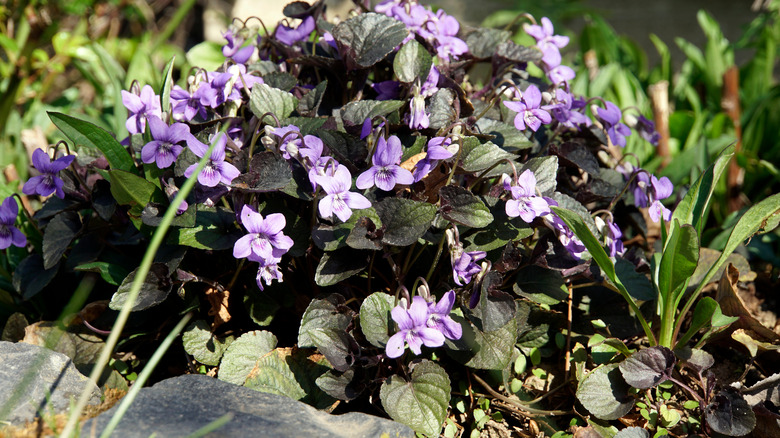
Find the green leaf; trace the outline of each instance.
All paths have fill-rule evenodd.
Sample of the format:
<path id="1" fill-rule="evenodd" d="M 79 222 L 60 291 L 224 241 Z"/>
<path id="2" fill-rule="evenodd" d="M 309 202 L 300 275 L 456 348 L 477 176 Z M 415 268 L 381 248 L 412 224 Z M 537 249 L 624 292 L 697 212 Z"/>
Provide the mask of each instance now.
<path id="1" fill-rule="evenodd" d="M 248 172 L 240 175 L 231 182 L 231 187 L 238 190 L 253 193 L 258 193 L 278 191 L 286 187 L 292 178 L 292 172 L 289 164 L 281 155 L 268 151 L 254 154 L 248 167 Z"/>
<path id="2" fill-rule="evenodd" d="M 297 78 L 291 74 L 286 72 L 273 72 L 263 75 L 263 79 L 265 84 L 267 84 L 271 87 L 287 92 L 294 88 L 297 83 Z"/>
<path id="3" fill-rule="evenodd" d="M 44 269 L 50 269 L 57 265 L 70 244 L 82 228 L 81 220 L 77 212 L 71 211 L 65 211 L 53 217 L 44 231 L 42 251 L 43 253 L 43 265 Z"/>
<path id="4" fill-rule="evenodd" d="M 487 226 L 492 223 L 493 217 L 488 208 L 480 199 L 465 188 L 457 186 L 444 186 L 439 191 L 441 202 L 440 212 L 444 218 L 450 221 L 470 227 L 475 228 L 482 228 Z"/>
<path id="5" fill-rule="evenodd" d="M 250 99 L 250 108 L 253 114 L 259 118 L 268 113 L 274 114 L 279 119 L 287 118 L 295 111 L 298 101 L 291 93 L 272 87 L 266 84 L 256 84 L 252 88 Z"/>
<path id="6" fill-rule="evenodd" d="M 780 214 L 780 193 L 770 196 L 749 208 L 740 218 L 730 234 L 724 249 L 720 256 L 705 276 L 697 290 L 700 290 L 703 285 L 707 284 L 712 277 L 735 249 L 740 244 L 750 237 L 757 233 L 772 231 L 763 228 L 766 224 L 774 216 Z"/>
<path id="7" fill-rule="evenodd" d="M 101 262 L 93 262 L 81 264 L 74 268 L 75 271 L 90 272 L 99 272 L 104 281 L 117 287 L 130 272 L 122 266 L 106 262 Z"/>
<path id="8" fill-rule="evenodd" d="M 628 427 L 618 432 L 613 438 L 649 438 L 650 434 L 647 430 L 640 427 L 634 427 Z"/>
<path id="9" fill-rule="evenodd" d="M 381 219 L 384 230 L 382 241 L 387 244 L 398 246 L 408 246 L 417 241 L 428 229 L 436 216 L 436 207 L 430 203 L 415 201 L 408 199 L 390 197 L 384 199 L 375 205 L 377 213 Z"/>
<path id="10" fill-rule="evenodd" d="M 208 323 L 203 320 L 197 320 L 189 325 L 182 335 L 182 341 L 185 351 L 194 357 L 197 361 L 206 365 L 213 366 L 217 366 L 225 351 L 234 339 L 232 337 L 221 339 L 216 336 L 212 333 Z"/>
<path id="11" fill-rule="evenodd" d="M 403 23 L 386 15 L 370 12 L 360 14 L 344 21 L 337 25 L 331 32 L 347 62 L 348 66 L 352 69 L 370 67 L 383 59 L 408 36 L 408 31 Z"/>
<path id="12" fill-rule="evenodd" d="M 389 333 L 391 329 L 391 318 L 390 313 L 394 305 L 395 298 L 388 294 L 381 292 L 374 292 L 365 299 L 361 305 L 359 314 L 361 330 L 368 342 L 378 348 L 384 348 L 390 336 Z"/>
<path id="13" fill-rule="evenodd" d="M 328 82 L 327 79 L 317 84 L 317 86 L 302 97 L 298 104 L 298 113 L 305 117 L 316 117 L 320 105 L 324 97 Z"/>
<path id="14" fill-rule="evenodd" d="M 161 107 L 164 112 L 171 113 L 170 94 L 174 84 L 173 77 L 173 70 L 175 62 L 175 55 L 168 62 L 163 70 L 163 78 L 160 91 Z"/>
<path id="15" fill-rule="evenodd" d="M 426 80 L 431 69 L 432 63 L 432 58 L 427 49 L 414 39 L 410 39 L 396 54 L 393 64 L 394 71 L 397 77 L 401 82 L 410 83 L 419 79 L 422 83 Z"/>
<path id="16" fill-rule="evenodd" d="M 308 403 L 319 409 L 323 409 L 331 405 L 335 400 L 320 390 L 315 383 L 316 379 L 329 370 L 327 363 L 323 356 L 306 349 L 278 348 L 259 358 L 243 386 L 262 392 L 282 395 Z"/>
<path id="17" fill-rule="evenodd" d="M 517 130 L 514 126 L 500 121 L 483 117 L 477 121 L 476 125 L 480 130 L 481 133 L 489 135 L 496 136 L 490 141 L 507 151 L 516 151 L 528 149 L 534 146 L 533 141 L 529 140 L 522 131 Z M 557 164 L 557 157 L 544 157 L 545 159 L 550 158 L 556 158 L 556 166 Z"/>
<path id="18" fill-rule="evenodd" d="M 576 392 L 576 397 L 589 412 L 601 420 L 615 420 L 624 416 L 630 411 L 634 404 L 634 400 L 628 393 L 629 385 L 624 381 L 617 364 L 608 364 L 595 369 L 580 382 Z"/>
<path id="19" fill-rule="evenodd" d="M 465 41 L 471 54 L 476 58 L 484 59 L 492 57 L 496 50 L 497 46 L 501 43 L 506 41 L 511 37 L 511 33 L 506 30 L 487 28 L 480 27 L 469 33 L 466 37 Z"/>
<path id="20" fill-rule="evenodd" d="M 656 290 L 647 275 L 636 271 L 635 265 L 622 257 L 616 257 L 615 264 L 616 274 L 628 292 L 630 296 L 638 300 L 649 301 L 657 298 Z"/>
<path id="21" fill-rule="evenodd" d="M 108 170 L 111 181 L 111 192 L 118 204 L 124 205 L 145 207 L 153 198 L 155 191 L 160 191 L 153 183 L 132 173 L 121 170 Z"/>
<path id="22" fill-rule="evenodd" d="M 349 368 L 353 361 L 350 349 L 351 336 L 347 332 L 347 328 L 352 323 L 353 313 L 349 308 L 343 305 L 344 301 L 342 295 L 334 294 L 322 299 L 312 299 L 302 317 L 298 335 L 298 346 L 303 347 L 315 347 L 326 357 L 335 370 L 344 371 Z"/>
<path id="23" fill-rule="evenodd" d="M 561 218 L 572 231 L 583 243 L 593 258 L 609 280 L 615 283 L 619 283 L 616 273 L 614 264 L 599 242 L 580 216 L 576 213 L 572 211 L 554 206 L 550 209 Z"/>
<path id="24" fill-rule="evenodd" d="M 718 302 L 710 297 L 702 297 L 697 303 L 693 311 L 691 323 L 689 328 L 685 334 L 677 341 L 677 346 L 682 347 L 694 336 L 702 329 L 710 326 L 718 328 L 726 326 L 739 319 L 738 317 L 730 317 L 723 315 Z"/>
<path id="25" fill-rule="evenodd" d="M 452 313 L 451 318 L 462 327 L 463 331 L 462 337 L 457 341 L 445 340 L 445 346 L 449 355 L 458 362 L 469 367 L 478 369 L 499 370 L 504 369 L 511 361 L 513 350 L 513 346 L 517 338 L 517 319 L 513 318 L 502 327 L 496 330 L 483 332 L 473 322 Z"/>
<path id="26" fill-rule="evenodd" d="M 49 269 L 45 269 L 43 263 L 43 259 L 40 254 L 34 253 L 28 256 L 18 264 L 13 272 L 12 283 L 17 292 L 19 292 L 24 300 L 28 300 L 37 294 L 52 281 L 57 274 L 59 269 L 59 264 Z"/>
<path id="27" fill-rule="evenodd" d="M 167 265 L 160 263 L 153 263 L 146 278 L 143 283 L 139 293 L 131 311 L 138 311 L 147 309 L 163 302 L 169 294 L 172 288 Z M 131 272 L 124 280 L 112 297 L 108 307 L 114 310 L 120 310 L 125 303 L 135 277 L 137 269 Z"/>
<path id="28" fill-rule="evenodd" d="M 729 146 L 722 151 L 715 163 L 711 166 L 703 173 L 699 177 L 676 207 L 672 214 L 671 221 L 672 224 L 676 218 L 682 224 L 691 224 L 697 231 L 700 237 L 706 216 L 711 197 L 716 185 L 731 159 L 734 154 L 734 146 Z"/>
<path id="29" fill-rule="evenodd" d="M 381 116 L 386 117 L 391 113 L 397 110 L 406 103 L 399 100 L 388 100 L 382 101 L 364 100 L 350 102 L 344 105 L 339 111 L 341 118 L 349 125 L 355 126 L 364 124 L 365 119 Z"/>
<path id="30" fill-rule="evenodd" d="M 175 245 L 184 245 L 199 249 L 214 250 L 224 250 L 233 248 L 235 241 L 244 235 L 235 226 L 235 216 L 233 212 L 219 207 L 218 208 L 198 206 L 195 226 L 190 228 L 173 228 L 169 230 L 168 243 Z"/>
<path id="31" fill-rule="evenodd" d="M 207 71 L 216 71 L 225 61 L 225 57 L 222 53 L 222 45 L 219 43 L 208 41 L 204 41 L 192 47 L 186 54 L 187 63 L 192 66 L 196 66 Z"/>
<path id="32" fill-rule="evenodd" d="M 463 170 L 467 172 L 480 172 L 504 160 L 510 160 L 514 158 L 514 155 L 502 149 L 492 142 L 487 142 L 483 144 L 477 144 L 470 148 L 471 143 L 464 142 L 461 163 Z"/>
<path id="33" fill-rule="evenodd" d="M 256 330 L 244 334 L 230 344 L 226 349 L 219 365 L 218 379 L 238 385 L 243 385 L 246 379 L 256 364 L 258 357 L 262 357 L 270 352 L 276 347 L 277 341 L 276 337 L 268 331 Z"/>
<path id="34" fill-rule="evenodd" d="M 523 268 L 518 271 L 513 288 L 516 293 L 533 301 L 541 304 L 554 305 L 568 299 L 568 290 L 565 285 L 564 279 L 558 271 L 546 269 L 535 265 L 531 265 Z"/>
<path id="35" fill-rule="evenodd" d="M 321 258 L 316 270 L 315 277 L 316 284 L 323 287 L 336 284 L 352 276 L 364 271 L 368 265 L 368 252 L 357 250 L 350 248 L 343 248 L 336 251 L 330 252 L 326 252 Z"/>
<path id="36" fill-rule="evenodd" d="M 503 247 L 511 241 L 517 241 L 533 235 L 533 229 L 519 217 L 510 218 L 506 215 L 504 203 L 496 203 L 489 209 L 494 219 L 487 227 L 477 230 L 461 239 L 468 244 L 465 249 L 467 251 L 489 251 Z M 486 197 L 486 203 L 491 204 L 490 198 Z"/>
<path id="37" fill-rule="evenodd" d="M 341 400 L 350 401 L 358 397 L 366 385 L 359 378 L 355 379 L 356 369 L 351 368 L 342 373 L 334 370 L 330 370 L 316 379 L 315 383 L 320 389 L 332 397 Z"/>
<path id="38" fill-rule="evenodd" d="M 432 96 L 426 110 L 429 115 L 429 129 L 438 130 L 447 127 L 456 121 L 457 114 L 454 105 L 453 106 L 456 97 L 453 91 L 445 88 L 441 88 Z"/>
<path id="39" fill-rule="evenodd" d="M 669 235 L 660 261 L 658 272 L 658 283 L 659 293 L 663 302 L 663 306 L 676 306 L 678 302 L 678 295 L 683 292 L 688 281 L 696 269 L 699 255 L 699 245 L 696 230 L 690 225 L 680 226 L 679 220 L 675 220 L 671 226 Z"/>
<path id="40" fill-rule="evenodd" d="M 122 92 L 123 88 L 122 83 L 126 77 L 126 73 L 122 67 L 106 50 L 101 44 L 93 43 L 90 47 L 98 57 L 111 82 L 113 97 L 114 133 L 115 137 L 124 138 L 128 134 L 125 122 L 127 119 L 127 110 L 122 100 Z"/>
<path id="41" fill-rule="evenodd" d="M 417 432 L 431 436 L 438 436 L 442 428 L 450 401 L 450 380 L 445 370 L 435 363 L 427 360 L 411 365 L 411 372 L 410 381 L 399 375 L 393 375 L 384 382 L 380 390 L 380 398 L 384 408 L 391 418 L 412 428 Z"/>
<path id="42" fill-rule="evenodd" d="M 127 151 L 110 133 L 99 127 L 91 123 L 63 114 L 55 112 L 49 112 L 47 113 L 52 121 L 65 135 L 73 141 L 75 146 L 82 146 L 99 150 L 103 153 L 112 169 L 130 172 L 135 170 L 134 164 L 130 155 Z"/>

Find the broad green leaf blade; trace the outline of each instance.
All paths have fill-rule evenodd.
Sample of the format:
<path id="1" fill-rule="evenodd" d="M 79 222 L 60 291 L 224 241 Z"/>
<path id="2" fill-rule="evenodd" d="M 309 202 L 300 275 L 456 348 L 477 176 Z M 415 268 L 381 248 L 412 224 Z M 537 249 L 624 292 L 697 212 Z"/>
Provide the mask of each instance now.
<path id="1" fill-rule="evenodd" d="M 690 225 L 681 225 L 676 219 L 671 225 L 668 239 L 660 261 L 658 276 L 658 288 L 664 305 L 677 306 L 677 294 L 684 291 L 686 285 L 696 268 L 699 256 L 699 244 L 696 230 Z"/>
<path id="2" fill-rule="evenodd" d="M 92 272 L 98 272 L 105 281 L 113 285 L 118 286 L 129 273 L 127 269 L 119 265 L 106 262 L 101 262 L 91 262 L 78 265 L 74 269 L 75 271 Z"/>
<path id="3" fill-rule="evenodd" d="M 320 260 L 315 273 L 315 280 L 316 284 L 323 287 L 333 285 L 352 276 L 364 271 L 368 265 L 368 252 L 349 248 L 343 248 L 339 250 L 325 253 Z"/>
<path id="4" fill-rule="evenodd" d="M 760 232 L 767 232 L 772 230 L 763 229 L 766 224 L 770 222 L 772 217 L 780 214 L 780 193 L 770 196 L 749 208 L 738 221 L 728 238 L 726 245 L 717 261 L 714 263 L 702 281 L 701 286 L 696 290 L 700 290 L 703 285 L 707 284 L 733 251 L 743 242 L 750 237 Z"/>
<path id="5" fill-rule="evenodd" d="M 245 234 L 235 227 L 235 216 L 233 212 L 220 207 L 208 207 L 198 206 L 195 226 L 190 228 L 174 228 L 170 230 L 167 242 L 174 245 L 183 245 L 199 249 L 214 250 L 224 250 L 233 248 L 235 242 Z"/>
<path id="6" fill-rule="evenodd" d="M 467 189 L 457 186 L 445 186 L 440 189 L 441 206 L 440 211 L 443 217 L 450 221 L 470 227 L 475 228 L 482 228 L 487 226 L 493 222 L 493 217 L 488 208 L 481 200 Z"/>
<path id="7" fill-rule="evenodd" d="M 386 117 L 403 106 L 405 102 L 398 100 L 389 100 L 381 101 L 366 100 L 362 101 L 354 101 L 346 104 L 338 111 L 341 117 L 349 126 L 362 125 L 367 118 L 372 118 L 380 116 Z"/>
<path id="8" fill-rule="evenodd" d="M 339 294 L 334 294 L 322 299 L 316 299 L 312 300 L 301 318 L 301 323 L 298 335 L 298 346 L 303 347 L 314 347 L 326 357 L 335 370 L 346 371 L 353 362 L 350 346 L 354 341 L 347 332 L 347 327 L 352 323 L 353 313 L 349 308 L 343 305 L 344 299 Z"/>
<path id="9" fill-rule="evenodd" d="M 211 366 L 215 366 L 219 364 L 220 359 L 233 340 L 232 336 L 225 339 L 219 338 L 213 334 L 207 322 L 203 320 L 197 320 L 190 324 L 185 330 L 182 335 L 182 341 L 185 351 L 194 357 L 199 362 Z"/>
<path id="10" fill-rule="evenodd" d="M 431 69 L 432 63 L 432 58 L 427 49 L 414 39 L 410 39 L 396 54 L 393 64 L 393 68 L 396 75 L 401 82 L 410 83 L 418 79 L 423 83 L 426 79 Z"/>
<path id="11" fill-rule="evenodd" d="M 360 328 L 368 342 L 378 348 L 384 348 L 389 338 L 390 324 L 391 319 L 390 313 L 394 305 L 394 297 L 388 294 L 381 292 L 375 292 L 367 297 L 361 305 L 359 314 L 360 320 Z"/>
<path id="12" fill-rule="evenodd" d="M 250 108 L 253 114 L 259 118 L 268 113 L 274 114 L 279 119 L 283 119 L 288 117 L 296 110 L 298 99 L 290 93 L 272 87 L 266 84 L 256 84 L 252 88 L 250 99 Z"/>
<path id="13" fill-rule="evenodd" d="M 401 22 L 385 15 L 370 12 L 357 15 L 344 21 L 335 27 L 331 32 L 348 64 L 352 68 L 367 68 L 372 66 L 383 59 L 408 36 L 408 32 L 405 25 Z"/>
<path id="14" fill-rule="evenodd" d="M 276 337 L 271 333 L 267 331 L 255 330 L 242 335 L 228 346 L 219 365 L 218 379 L 238 385 L 243 385 L 259 358 L 269 353 L 276 347 L 277 341 Z"/>
<path id="15" fill-rule="evenodd" d="M 616 257 L 615 267 L 617 276 L 625 287 L 630 295 L 637 300 L 648 301 L 658 298 L 656 290 L 648 277 L 645 273 L 637 272 L 634 264 L 622 257 Z"/>
<path id="16" fill-rule="evenodd" d="M 132 158 L 125 148 L 108 132 L 101 128 L 93 124 L 61 113 L 53 112 L 47 113 L 52 121 L 65 135 L 73 141 L 76 146 L 82 146 L 96 149 L 101 151 L 105 156 L 112 169 L 128 172 L 133 172 L 135 168 Z"/>
<path id="17" fill-rule="evenodd" d="M 751 407 L 744 398 L 742 394 L 735 388 L 725 387 L 721 392 L 714 396 L 711 403 L 704 408 L 704 416 L 708 425 L 716 432 L 729 436 L 743 436 L 748 434 L 755 428 L 756 422 L 756 417 Z"/>
<path id="18" fill-rule="evenodd" d="M 28 300 L 37 294 L 55 278 L 59 270 L 60 263 L 49 269 L 44 269 L 42 256 L 36 253 L 32 253 L 20 262 L 13 273 L 12 284 L 15 290 L 20 293 L 24 300 Z"/>
<path id="19" fill-rule="evenodd" d="M 52 268 L 57 265 L 61 258 L 81 229 L 82 227 L 80 216 L 76 212 L 70 211 L 65 211 L 55 216 L 49 223 L 44 231 L 42 251 L 43 251 L 43 267 L 47 270 Z"/>
<path id="20" fill-rule="evenodd" d="M 703 329 L 710 326 L 718 328 L 730 324 L 738 319 L 737 317 L 730 317 L 723 315 L 718 302 L 710 297 L 702 297 L 697 303 L 693 311 L 691 323 L 687 332 L 677 342 L 677 347 L 684 347 L 690 339 Z"/>
<path id="21" fill-rule="evenodd" d="M 576 397 L 589 412 L 601 420 L 615 420 L 622 417 L 630 411 L 634 404 L 634 399 L 628 392 L 630 387 L 624 380 L 618 368 L 619 364 L 609 364 L 595 369 L 580 382 L 576 392 Z"/>
<path id="22" fill-rule="evenodd" d="M 676 207 L 672 214 L 671 223 L 676 219 L 682 224 L 691 224 L 697 231 L 700 236 L 711 197 L 717 183 L 734 154 L 734 146 L 729 146 L 722 151 L 715 163 L 704 172 L 689 189 L 686 194 Z"/>
<path id="23" fill-rule="evenodd" d="M 492 142 L 487 142 L 483 144 L 477 144 L 472 147 L 468 147 L 472 144 L 464 142 L 461 160 L 461 166 L 465 172 L 481 172 L 498 163 L 505 160 L 511 160 L 516 157 L 512 154 L 502 149 Z"/>
<path id="24" fill-rule="evenodd" d="M 386 244 L 398 246 L 407 246 L 417 241 L 430 227 L 436 215 L 436 207 L 430 203 L 414 201 L 407 199 L 389 197 L 376 204 L 375 209 L 380 218 L 384 227 L 384 234 L 382 240 Z"/>
<path id="25" fill-rule="evenodd" d="M 462 327 L 462 337 L 456 341 L 446 340 L 445 344 L 448 354 L 460 363 L 471 368 L 494 370 L 501 370 L 508 366 L 511 360 L 514 344 L 517 339 L 517 318 L 513 318 L 501 328 L 491 331 L 481 331 L 473 322 L 452 313 L 451 318 Z"/>
<path id="26" fill-rule="evenodd" d="M 384 408 L 392 419 L 409 426 L 417 432 L 430 436 L 438 436 L 442 428 L 446 415 L 450 399 L 450 380 L 445 370 L 435 363 L 427 360 L 423 360 L 416 364 L 412 365 L 411 379 L 407 380 L 399 375 L 393 375 L 383 383 L 380 392 L 380 397 Z"/>
<path id="27" fill-rule="evenodd" d="M 153 263 L 137 297 L 131 311 L 138 311 L 147 309 L 161 303 L 166 299 L 172 288 L 167 265 L 160 263 Z M 108 307 L 114 310 L 120 310 L 124 306 L 136 275 L 137 268 L 127 276 L 112 297 Z"/>
<path id="28" fill-rule="evenodd" d="M 554 305 L 567 299 L 568 297 L 568 291 L 565 285 L 564 279 L 558 271 L 544 268 L 535 265 L 531 265 L 520 269 L 517 274 L 513 288 L 516 293 L 537 303 L 550 305 Z"/>

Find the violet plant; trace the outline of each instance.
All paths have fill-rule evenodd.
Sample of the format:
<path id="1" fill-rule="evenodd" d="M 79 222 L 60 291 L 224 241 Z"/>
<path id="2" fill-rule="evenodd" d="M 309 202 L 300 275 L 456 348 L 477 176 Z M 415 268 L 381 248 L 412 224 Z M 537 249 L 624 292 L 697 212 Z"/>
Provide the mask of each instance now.
<path id="1" fill-rule="evenodd" d="M 679 337 L 682 320 L 704 285 L 703 281 L 678 314 L 694 259 L 695 239 L 713 182 L 724 168 L 723 162 L 685 196 L 673 213 L 663 202 L 673 195 L 671 184 L 640 169 L 627 169 L 608 145 L 623 145 L 630 132 L 618 107 L 595 96 L 574 96 L 568 85 L 575 75 L 559 54 L 569 39 L 556 35 L 548 19 L 524 27 L 538 44 L 523 48 L 492 29 L 465 29 L 451 16 L 408 0 L 388 0 L 332 26 L 325 21 L 322 6 L 296 2 L 284 9 L 288 19 L 269 33 L 239 22 L 225 35 L 224 62 L 216 71 L 193 70 L 175 83 L 173 63 L 169 63 L 162 82 L 122 92 L 130 137 L 120 138 L 90 123 L 55 112 L 50 117 L 81 152 L 52 162 L 39 158 L 35 168 L 49 176 L 44 191 L 36 179 L 24 193 L 64 195 L 47 200 L 33 219 L 41 233 L 23 241 L 14 227 L 15 210 L 3 203 L 0 243 L 27 245 L 17 289 L 19 303 L 46 299 L 61 279 L 74 282 L 86 271 L 96 271 L 107 281 L 94 289 L 90 299 L 109 299 L 109 308 L 140 317 L 193 310 L 197 319 L 184 330 L 183 347 L 192 360 L 213 370 L 219 379 L 252 388 L 284 394 L 322 408 L 377 401 L 390 417 L 425 435 L 438 436 L 453 404 L 453 385 L 478 373 L 509 376 L 518 360 L 545 346 L 550 333 L 565 329 L 551 308 L 571 306 L 572 290 L 584 284 L 618 291 L 625 301 L 619 312 L 634 314 L 649 345 L 684 346 L 701 327 Z M 620 239 L 646 235 L 646 219 L 661 223 L 663 250 L 649 258 L 640 244 L 627 248 Z M 757 231 L 755 221 L 771 214 L 763 202 L 733 234 L 737 244 Z M 475 65 L 489 71 L 480 89 L 463 79 Z M 659 308 L 660 329 L 646 319 L 641 303 Z M 272 369 L 296 379 L 269 380 Z M 651 124 L 642 123 L 643 137 L 652 139 Z M 87 255 L 82 251 L 92 241 L 100 243 Z M 569 411 L 543 411 L 554 416 L 571 415 Z"/>

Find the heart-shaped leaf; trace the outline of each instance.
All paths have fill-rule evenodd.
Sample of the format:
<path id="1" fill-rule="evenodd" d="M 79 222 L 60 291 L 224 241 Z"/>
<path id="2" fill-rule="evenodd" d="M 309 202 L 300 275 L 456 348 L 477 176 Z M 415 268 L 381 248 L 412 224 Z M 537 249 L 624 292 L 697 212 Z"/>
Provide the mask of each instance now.
<path id="1" fill-rule="evenodd" d="M 255 84 L 252 88 L 250 99 L 250 108 L 253 114 L 259 118 L 268 113 L 274 114 L 279 119 L 287 118 L 295 111 L 298 101 L 291 93 L 272 87 L 266 84 Z"/>
<path id="2" fill-rule="evenodd" d="M 467 189 L 457 186 L 445 186 L 440 189 L 441 206 L 440 209 L 442 216 L 447 220 L 474 228 L 482 228 L 487 226 L 493 221 L 493 217 L 486 205 L 476 196 Z"/>
<path id="3" fill-rule="evenodd" d="M 132 311 L 138 311 L 147 309 L 163 302 L 170 293 L 172 286 L 169 276 L 169 271 L 167 265 L 160 263 L 153 263 L 150 268 L 149 272 L 141 287 L 140 291 L 132 307 Z M 108 307 L 114 310 L 121 310 L 126 301 L 135 278 L 137 269 L 131 272 L 124 280 L 112 297 Z"/>
<path id="4" fill-rule="evenodd" d="M 301 318 L 301 323 L 298 336 L 298 346 L 303 347 L 316 347 L 328 360 L 335 370 L 344 371 L 352 365 L 353 361 L 350 347 L 354 340 L 347 332 L 347 327 L 352 323 L 353 313 L 348 307 L 343 306 L 344 298 L 337 294 L 333 294 L 323 299 L 316 299 L 312 300 Z"/>
<path id="5" fill-rule="evenodd" d="M 427 49 L 414 39 L 412 39 L 405 43 L 401 48 L 396 55 L 393 64 L 394 71 L 400 82 L 409 83 L 416 80 L 425 81 L 431 69 L 432 62 L 432 58 Z"/>
<path id="6" fill-rule="evenodd" d="M 623 377 L 628 384 L 636 388 L 643 389 L 647 389 L 655 386 L 665 381 L 670 377 L 676 362 L 676 358 L 673 352 L 668 348 L 661 346 L 655 346 L 640 351 L 634 354 L 619 365 L 620 371 Z"/>
<path id="7" fill-rule="evenodd" d="M 243 385 L 247 377 L 254 367 L 258 359 L 267 354 L 276 347 L 277 339 L 273 334 L 267 331 L 255 330 L 244 334 L 230 344 L 225 351 L 219 366 L 218 379 L 238 385 Z"/>
<path id="8" fill-rule="evenodd" d="M 408 32 L 405 25 L 401 22 L 385 15 L 370 12 L 358 15 L 344 21 L 335 27 L 331 32 L 342 53 L 346 58 L 349 66 L 353 69 L 370 67 L 383 59 L 408 36 Z"/>
<path id="9" fill-rule="evenodd" d="M 753 411 L 738 390 L 730 387 L 726 387 L 714 397 L 711 403 L 705 407 L 704 412 L 705 418 L 707 423 L 711 429 L 719 433 L 730 436 L 742 436 L 751 432 L 754 428 L 756 424 L 756 417 Z"/>
<path id="10" fill-rule="evenodd" d="M 235 338 L 231 337 L 225 339 L 219 338 L 213 334 L 207 322 L 203 320 L 199 320 L 190 324 L 185 330 L 182 335 L 182 340 L 185 351 L 194 357 L 197 361 L 206 365 L 213 366 L 218 365 L 225 351 Z"/>
<path id="11" fill-rule="evenodd" d="M 410 381 L 399 375 L 394 375 L 388 378 L 382 385 L 380 392 L 380 397 L 383 406 L 391 418 L 410 427 L 420 433 L 436 437 L 440 432 L 445 419 L 450 398 L 450 380 L 445 370 L 435 363 L 427 360 L 412 365 Z"/>
<path id="12" fill-rule="evenodd" d="M 608 364 L 591 371 L 580 383 L 576 392 L 576 397 L 588 411 L 596 417 L 603 420 L 614 420 L 622 417 L 630 411 L 634 404 L 634 399 L 628 394 L 629 386 L 622 377 L 617 364 Z"/>
<path id="13" fill-rule="evenodd" d="M 389 338 L 390 324 L 390 313 L 394 305 L 395 298 L 388 294 L 380 292 L 375 292 L 366 298 L 361 305 L 359 314 L 361 330 L 369 343 L 379 348 L 384 348 Z"/>
<path id="14" fill-rule="evenodd" d="M 368 252 L 357 250 L 350 248 L 343 248 L 339 250 L 325 253 L 320 260 L 315 273 L 315 281 L 318 286 L 328 286 L 336 284 L 345 279 L 364 271 L 368 264 Z"/>
<path id="15" fill-rule="evenodd" d="M 384 230 L 382 241 L 388 244 L 398 246 L 408 246 L 417 241 L 428 229 L 436 216 L 436 207 L 430 203 L 415 201 L 408 199 L 390 197 L 384 199 L 375 205 L 377 213 L 381 219 Z"/>

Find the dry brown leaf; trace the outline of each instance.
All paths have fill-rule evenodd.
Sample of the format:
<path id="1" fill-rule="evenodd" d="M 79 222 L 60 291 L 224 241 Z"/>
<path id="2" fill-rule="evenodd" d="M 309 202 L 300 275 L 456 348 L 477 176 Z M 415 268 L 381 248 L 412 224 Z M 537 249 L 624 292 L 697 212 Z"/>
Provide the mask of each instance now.
<path id="1" fill-rule="evenodd" d="M 206 290 L 206 296 L 211 306 L 211 308 L 208 313 L 209 316 L 215 316 L 214 320 L 212 324 L 212 331 L 230 320 L 231 316 L 228 309 L 228 304 L 230 292 L 227 290 L 223 290 L 211 287 Z"/>
<path id="2" fill-rule="evenodd" d="M 719 304 L 724 315 L 731 316 L 735 316 L 740 318 L 730 327 L 733 329 L 743 329 L 748 332 L 752 332 L 751 337 L 759 342 L 772 344 L 780 341 L 780 336 L 772 330 L 764 326 L 750 313 L 737 293 L 737 283 L 739 280 L 739 271 L 730 263 L 724 271 L 719 283 L 715 299 Z"/>

